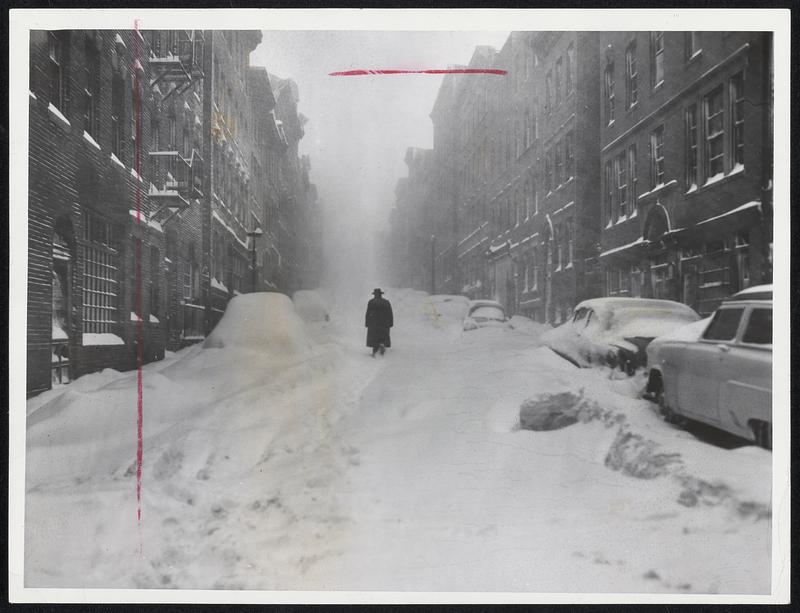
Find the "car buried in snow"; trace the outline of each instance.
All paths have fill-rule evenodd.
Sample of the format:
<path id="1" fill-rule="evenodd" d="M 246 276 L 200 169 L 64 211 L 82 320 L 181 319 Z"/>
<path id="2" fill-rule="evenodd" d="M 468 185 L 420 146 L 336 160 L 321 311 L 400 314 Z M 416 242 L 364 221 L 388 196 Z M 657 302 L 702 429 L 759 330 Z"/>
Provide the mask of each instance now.
<path id="1" fill-rule="evenodd" d="M 586 368 L 598 365 L 607 365 L 633 375 L 636 369 L 647 365 L 646 347 L 655 338 L 700 319 L 699 315 L 691 308 L 683 304 L 667 300 L 619 297 L 587 299 L 576 306 L 570 319 L 558 327 L 545 333 L 541 338 L 543 343 L 557 354 L 579 367 Z"/>
<path id="2" fill-rule="evenodd" d="M 647 348 L 649 368 L 646 394 L 658 403 L 666 420 L 674 423 L 686 419 L 702 422 L 740 437 L 752 440 L 762 447 L 772 449 L 772 285 L 764 285 L 746 289 L 725 300 L 704 327 L 691 334 L 681 332 L 655 339 Z"/>
<path id="3" fill-rule="evenodd" d="M 491 300 L 474 300 L 469 303 L 467 314 L 463 321 L 463 331 L 469 331 L 484 327 L 500 327 L 511 328 L 504 307 L 499 302 Z"/>

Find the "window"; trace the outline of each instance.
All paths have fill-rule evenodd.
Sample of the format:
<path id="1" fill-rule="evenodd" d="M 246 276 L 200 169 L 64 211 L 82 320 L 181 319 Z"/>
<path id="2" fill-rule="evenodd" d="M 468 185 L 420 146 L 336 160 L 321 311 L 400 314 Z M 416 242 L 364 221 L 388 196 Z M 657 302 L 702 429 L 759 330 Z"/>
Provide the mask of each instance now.
<path id="1" fill-rule="evenodd" d="M 688 188 L 698 185 L 698 144 L 697 121 L 697 108 L 695 104 L 691 104 L 686 110 L 686 181 Z"/>
<path id="2" fill-rule="evenodd" d="M 612 163 L 609 159 L 605 165 L 605 170 L 604 174 L 606 190 L 605 212 L 607 221 L 610 224 L 613 220 L 613 184 Z"/>
<path id="3" fill-rule="evenodd" d="M 724 122 L 723 91 L 721 85 L 705 97 L 704 102 L 705 126 L 705 153 L 704 158 L 707 180 L 724 173 L 724 134 L 725 126 Z"/>
<path id="4" fill-rule="evenodd" d="M 68 80 L 66 72 L 69 50 L 69 31 L 52 32 L 48 33 L 50 97 L 50 102 L 65 115 L 68 113 Z"/>
<path id="5" fill-rule="evenodd" d="M 193 241 L 188 246 L 186 263 L 184 268 L 183 289 L 183 296 L 185 300 L 191 300 L 199 297 L 199 271 L 196 259 L 195 245 Z"/>
<path id="6" fill-rule="evenodd" d="M 624 151 L 617 155 L 614 161 L 615 165 L 616 189 L 617 198 L 616 199 L 618 210 L 617 218 L 621 218 L 627 216 L 628 200 L 628 189 L 627 166 L 626 153 Z"/>
<path id="7" fill-rule="evenodd" d="M 531 113 L 532 139 L 538 139 L 538 133 L 537 114 L 538 104 L 535 99 L 531 107 Z"/>
<path id="8" fill-rule="evenodd" d="M 560 270 L 562 267 L 563 245 L 563 231 L 560 226 L 556 226 L 554 240 L 555 244 L 556 264 L 556 270 Z"/>
<path id="9" fill-rule="evenodd" d="M 742 340 L 743 343 L 764 344 L 772 345 L 772 308 L 754 308 L 751 312 Z"/>
<path id="10" fill-rule="evenodd" d="M 620 277 L 618 268 L 614 267 L 610 267 L 607 271 L 607 277 L 608 293 L 612 295 L 617 294 L 620 288 L 619 281 L 620 283 Z"/>
<path id="11" fill-rule="evenodd" d="M 525 220 L 529 219 L 532 211 L 532 197 L 531 186 L 532 182 L 530 177 L 528 177 L 525 183 L 524 196 L 524 200 Z"/>
<path id="12" fill-rule="evenodd" d="M 161 261 L 159 251 L 157 247 L 151 245 L 150 252 L 150 269 L 149 273 L 150 287 L 150 314 L 158 318 L 160 310 L 159 307 L 160 265 Z"/>
<path id="13" fill-rule="evenodd" d="M 744 308 L 724 308 L 718 310 L 714 315 L 712 320 L 703 334 L 702 338 L 707 340 L 724 341 L 729 341 L 735 338 L 744 310 Z"/>
<path id="14" fill-rule="evenodd" d="M 690 60 L 701 51 L 699 43 L 699 32 L 685 32 L 685 54 L 686 60 Z"/>
<path id="15" fill-rule="evenodd" d="M 557 142 L 554 146 L 554 170 L 555 176 L 554 181 L 554 185 L 560 186 L 563 182 L 563 170 L 562 147 L 560 142 Z"/>
<path id="16" fill-rule="evenodd" d="M 615 85 L 614 80 L 614 66 L 613 62 L 607 65 L 605 71 L 605 112 L 607 124 L 613 123 L 615 116 L 615 96 L 614 89 Z"/>
<path id="17" fill-rule="evenodd" d="M 575 65 L 575 55 L 574 44 L 570 43 L 567 49 L 566 58 L 566 89 L 565 96 L 569 96 L 573 92 L 575 79 L 574 75 Z"/>
<path id="18" fill-rule="evenodd" d="M 99 76 L 100 78 L 100 55 L 96 43 L 95 34 L 87 34 L 85 41 L 86 63 L 86 74 L 87 84 L 85 89 L 86 99 L 84 126 L 85 131 L 91 135 L 97 135 L 98 123 L 98 99 L 100 91 Z"/>
<path id="19" fill-rule="evenodd" d="M 109 223 L 94 215 L 88 215 L 85 220 L 84 235 L 86 243 L 84 248 L 85 254 L 83 277 L 83 333 L 108 333 L 117 320 L 118 275 L 118 254 L 116 238 Z"/>
<path id="20" fill-rule="evenodd" d="M 569 131 L 565 136 L 564 144 L 565 170 L 567 181 L 575 177 L 575 173 L 574 144 L 573 142 L 574 136 L 573 131 Z"/>
<path id="21" fill-rule="evenodd" d="M 664 129 L 663 125 L 656 128 L 651 134 L 650 140 L 651 156 L 651 178 L 652 188 L 664 183 L 665 172 L 664 165 L 664 158 L 663 143 Z"/>
<path id="22" fill-rule="evenodd" d="M 744 98 L 743 73 L 739 72 L 731 78 L 730 83 L 731 132 L 732 161 L 735 166 L 744 166 Z"/>
<path id="23" fill-rule="evenodd" d="M 555 95 L 555 104 L 559 105 L 561 101 L 561 79 L 563 60 L 560 56 L 555 63 L 554 83 Z"/>
<path id="24" fill-rule="evenodd" d="M 551 155 L 551 151 L 547 150 L 544 154 L 544 167 L 545 189 L 548 193 L 552 191 L 552 178 Z"/>
<path id="25" fill-rule="evenodd" d="M 568 219 L 565 223 L 566 232 L 567 250 L 567 260 L 568 264 L 572 264 L 574 257 L 574 228 L 572 219 Z"/>
<path id="26" fill-rule="evenodd" d="M 636 41 L 632 41 L 628 46 L 626 50 L 626 105 L 629 108 L 636 104 L 638 99 L 638 72 L 636 54 Z"/>
<path id="27" fill-rule="evenodd" d="M 633 144 L 629 146 L 627 153 L 628 175 L 628 188 L 629 196 L 628 200 L 629 204 L 628 214 L 633 215 L 635 211 L 637 194 L 636 185 L 637 180 L 636 157 L 636 145 Z"/>
<path id="28" fill-rule="evenodd" d="M 531 260 L 530 265 L 530 270 L 532 277 L 531 281 L 529 284 L 529 289 L 534 290 L 538 288 L 539 268 L 538 261 L 535 250 L 532 250 L 530 256 Z"/>
<path id="29" fill-rule="evenodd" d="M 653 88 L 658 86 L 664 81 L 664 47 L 663 32 L 651 32 L 651 83 Z"/>
<path id="30" fill-rule="evenodd" d="M 551 108 L 551 101 L 552 79 L 552 72 L 548 70 L 546 74 L 545 85 L 545 100 L 546 112 L 550 112 Z"/>
<path id="31" fill-rule="evenodd" d="M 123 79 L 119 72 L 115 72 L 112 78 L 111 90 L 111 148 L 112 152 L 118 159 L 122 160 L 123 155 L 124 137 L 124 127 L 125 123 L 124 114 L 124 84 Z"/>
<path id="32" fill-rule="evenodd" d="M 532 199 L 532 214 L 534 215 L 538 214 L 538 194 L 536 178 L 532 170 L 531 172 L 530 181 L 530 196 Z"/>

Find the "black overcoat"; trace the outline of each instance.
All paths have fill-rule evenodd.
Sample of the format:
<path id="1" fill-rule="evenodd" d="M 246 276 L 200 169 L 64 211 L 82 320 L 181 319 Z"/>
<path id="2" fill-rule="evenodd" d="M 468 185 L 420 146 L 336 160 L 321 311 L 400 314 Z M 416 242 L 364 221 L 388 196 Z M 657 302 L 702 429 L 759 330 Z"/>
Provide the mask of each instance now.
<path id="1" fill-rule="evenodd" d="M 365 325 L 367 328 L 367 338 L 366 345 L 374 348 L 382 344 L 386 347 L 391 347 L 390 329 L 393 325 L 393 315 L 391 305 L 389 301 L 379 296 L 377 296 L 368 302 L 365 318 Z"/>

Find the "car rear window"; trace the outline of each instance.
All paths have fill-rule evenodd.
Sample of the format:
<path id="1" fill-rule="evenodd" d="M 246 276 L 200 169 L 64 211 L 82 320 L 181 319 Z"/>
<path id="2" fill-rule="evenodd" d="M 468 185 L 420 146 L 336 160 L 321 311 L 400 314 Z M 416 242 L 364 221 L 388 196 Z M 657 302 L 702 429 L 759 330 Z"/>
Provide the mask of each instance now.
<path id="1" fill-rule="evenodd" d="M 743 343 L 764 344 L 772 344 L 772 309 L 766 308 L 754 308 L 751 312 L 744 335 L 742 339 Z"/>
<path id="2" fill-rule="evenodd" d="M 734 339 L 744 310 L 744 308 L 724 308 L 717 311 L 714 315 L 709 325 L 703 335 L 703 339 L 726 341 Z"/>
<path id="3" fill-rule="evenodd" d="M 475 309 L 471 314 L 472 317 L 491 319 L 503 320 L 505 316 L 503 310 L 497 307 L 489 306 L 480 306 Z"/>

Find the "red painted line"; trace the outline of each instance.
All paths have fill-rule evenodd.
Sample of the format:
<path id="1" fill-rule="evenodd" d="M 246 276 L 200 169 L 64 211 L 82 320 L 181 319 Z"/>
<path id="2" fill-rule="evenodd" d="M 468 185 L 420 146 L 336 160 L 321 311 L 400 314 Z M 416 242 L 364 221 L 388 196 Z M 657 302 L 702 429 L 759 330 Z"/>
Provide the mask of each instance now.
<path id="1" fill-rule="evenodd" d="M 393 69 L 356 69 L 329 73 L 329 76 L 356 76 L 379 75 L 431 74 L 437 75 L 444 74 L 475 74 L 506 75 L 508 71 L 499 69 L 435 69 L 415 70 Z"/>
<path id="2" fill-rule="evenodd" d="M 139 535 L 139 554 L 143 554 L 143 548 L 141 526 L 141 492 L 143 457 L 143 380 L 142 376 L 143 350 L 142 284 L 141 273 L 141 240 L 137 238 L 135 242 L 136 249 L 135 258 L 136 267 L 135 278 L 135 292 L 136 312 L 138 316 L 136 336 L 137 340 L 137 352 L 136 356 L 137 372 L 137 438 L 136 471 L 137 524 Z M 134 164 L 137 175 L 135 192 L 137 224 L 141 225 L 141 98 L 139 76 L 139 35 L 138 20 L 134 20 L 133 53 L 134 58 L 133 67 L 134 94 L 133 98 L 135 126 Z"/>

